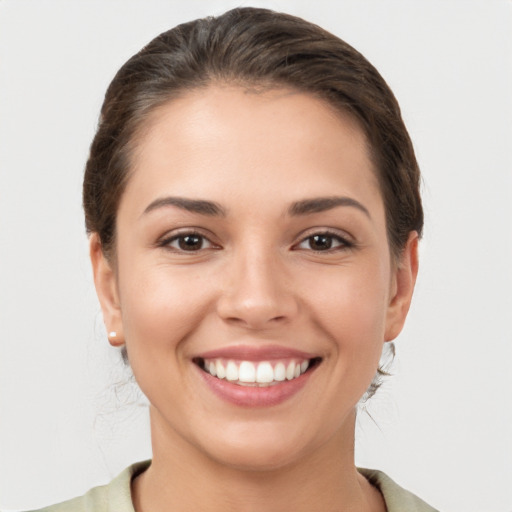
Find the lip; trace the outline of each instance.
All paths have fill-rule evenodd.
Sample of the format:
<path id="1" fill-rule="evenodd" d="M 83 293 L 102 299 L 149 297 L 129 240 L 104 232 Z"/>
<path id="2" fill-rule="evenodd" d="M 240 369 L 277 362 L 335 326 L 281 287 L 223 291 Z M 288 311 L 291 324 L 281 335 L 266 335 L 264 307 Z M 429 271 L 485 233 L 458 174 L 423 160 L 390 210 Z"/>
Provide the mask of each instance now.
<path id="1" fill-rule="evenodd" d="M 258 346 L 236 345 L 238 346 L 227 347 L 221 348 L 198 354 L 193 358 L 210 359 L 214 359 L 219 358 L 236 360 L 259 361 L 271 361 L 279 359 L 312 359 L 322 357 L 318 354 L 310 353 L 294 349 L 276 345 Z"/>
<path id="2" fill-rule="evenodd" d="M 204 371 L 195 365 L 198 372 L 203 380 L 213 393 L 222 399 L 238 406 L 245 407 L 268 407 L 277 405 L 289 399 L 295 395 L 304 387 L 311 376 L 316 369 L 317 365 L 299 377 L 289 381 L 284 381 L 268 387 L 261 387 L 241 386 L 226 380 L 217 378 Z"/>
<path id="3" fill-rule="evenodd" d="M 194 365 L 203 381 L 214 394 L 223 400 L 241 407 L 266 407 L 275 406 L 282 403 L 296 395 L 306 384 L 319 365 L 315 364 L 307 371 L 298 377 L 291 380 L 282 381 L 270 386 L 263 387 L 253 386 L 242 386 L 226 380 L 214 377 L 194 363 Z M 231 347 L 221 348 L 199 354 L 193 359 L 214 359 L 219 358 L 235 360 L 260 361 L 271 361 L 285 359 L 314 359 L 322 361 L 319 355 L 279 346 L 267 346 L 257 347 L 240 345 Z"/>

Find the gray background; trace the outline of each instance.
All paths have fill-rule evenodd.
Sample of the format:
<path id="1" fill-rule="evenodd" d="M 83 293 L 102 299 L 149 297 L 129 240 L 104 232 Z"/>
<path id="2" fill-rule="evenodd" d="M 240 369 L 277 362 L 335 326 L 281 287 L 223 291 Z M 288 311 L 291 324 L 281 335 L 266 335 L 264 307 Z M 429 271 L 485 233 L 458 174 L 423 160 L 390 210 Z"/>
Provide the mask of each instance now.
<path id="1" fill-rule="evenodd" d="M 405 330 L 398 339 L 395 375 L 368 406 L 376 423 L 363 413 L 358 420 L 357 464 L 385 470 L 398 482 L 442 510 L 458 512 L 512 511 L 512 371 L 512 266 L 512 2 L 505 0 L 456 0 L 258 1 L 96 1 L 0 0 L 0 509 L 27 509 L 69 498 L 108 480 L 130 463 L 150 456 L 147 412 L 133 387 L 118 385 L 126 378 L 115 352 L 107 344 L 91 280 L 80 200 L 82 171 L 106 86 L 119 66 L 152 37 L 182 21 L 220 12 L 237 5 L 259 5 L 298 14 L 327 28 L 355 46 L 376 65 L 398 96 L 423 172 L 426 225 L 416 297 Z"/>

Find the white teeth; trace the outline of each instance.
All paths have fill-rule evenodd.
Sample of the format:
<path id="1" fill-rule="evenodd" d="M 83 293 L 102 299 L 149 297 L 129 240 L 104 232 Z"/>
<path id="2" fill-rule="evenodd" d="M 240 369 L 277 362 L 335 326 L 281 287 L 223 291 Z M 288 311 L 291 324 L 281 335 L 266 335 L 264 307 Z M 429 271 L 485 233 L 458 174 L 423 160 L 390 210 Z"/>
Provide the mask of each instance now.
<path id="1" fill-rule="evenodd" d="M 242 361 L 239 367 L 239 376 L 238 381 L 246 383 L 252 383 L 256 382 L 256 369 L 253 363 L 248 361 Z"/>
<path id="2" fill-rule="evenodd" d="M 309 360 L 297 361 L 290 361 L 287 365 L 281 361 L 277 362 L 273 367 L 270 361 L 262 361 L 258 363 L 247 361 L 242 361 L 236 362 L 232 360 L 213 359 L 204 361 L 204 370 L 213 376 L 222 379 L 242 385 L 267 385 L 297 378 L 309 368 Z"/>
<path id="3" fill-rule="evenodd" d="M 286 378 L 287 380 L 291 380 L 294 378 L 295 368 L 295 364 L 294 362 L 290 362 L 287 367 L 286 370 Z"/>
<path id="4" fill-rule="evenodd" d="M 226 379 L 230 381 L 238 381 L 239 375 L 238 367 L 234 361 L 229 361 L 226 368 Z"/>
<path id="5" fill-rule="evenodd" d="M 274 379 L 274 370 L 269 362 L 262 362 L 258 364 L 256 380 L 259 383 L 271 383 Z"/>
<path id="6" fill-rule="evenodd" d="M 226 376 L 226 372 L 224 366 L 221 361 L 218 360 L 216 363 L 216 376 L 220 379 L 224 379 Z"/>
<path id="7" fill-rule="evenodd" d="M 274 379 L 277 381 L 284 381 L 286 377 L 286 371 L 285 367 L 283 363 L 280 362 L 275 366 L 274 371 Z"/>

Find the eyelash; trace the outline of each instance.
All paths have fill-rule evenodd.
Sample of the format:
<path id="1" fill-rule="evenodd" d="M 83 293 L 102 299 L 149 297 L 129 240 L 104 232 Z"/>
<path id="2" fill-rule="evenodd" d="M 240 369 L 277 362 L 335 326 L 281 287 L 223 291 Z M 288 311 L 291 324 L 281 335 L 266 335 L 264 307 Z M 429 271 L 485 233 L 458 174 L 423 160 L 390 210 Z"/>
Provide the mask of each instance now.
<path id="1" fill-rule="evenodd" d="M 331 253 L 341 251 L 352 248 L 356 245 L 339 234 L 328 230 L 324 230 L 322 231 L 316 231 L 302 239 L 299 243 L 293 247 L 299 249 L 311 250 L 315 253 Z M 302 245 L 309 242 L 310 244 L 315 237 L 322 237 L 326 238 L 330 240 L 330 246 L 325 249 L 313 249 L 310 245 L 309 249 L 299 247 Z M 332 248 L 332 243 L 336 242 L 338 245 Z"/>
<path id="2" fill-rule="evenodd" d="M 166 248 L 174 251 L 180 253 L 190 253 L 199 252 L 200 250 L 213 249 L 219 248 L 215 244 L 208 239 L 205 235 L 199 232 L 193 230 L 191 231 L 184 231 L 174 235 L 170 237 L 165 238 L 158 243 L 158 246 Z M 175 241 L 179 244 L 187 238 L 191 238 L 196 237 L 200 240 L 199 244 L 200 244 L 199 248 L 191 250 L 182 248 L 178 244 L 178 247 L 173 247 L 172 245 Z M 206 241 L 209 247 L 203 247 Z"/>
<path id="3" fill-rule="evenodd" d="M 354 247 L 355 244 L 339 234 L 328 230 L 316 231 L 301 239 L 299 243 L 295 244 L 292 248 L 294 250 L 302 250 L 311 251 L 315 253 L 331 253 L 346 250 Z M 161 240 L 158 244 L 158 246 L 172 250 L 178 253 L 196 253 L 204 250 L 219 249 L 220 247 L 216 245 L 205 235 L 195 230 L 184 231 Z M 316 237 L 327 239 L 328 248 L 323 249 L 315 249 L 310 245 Z M 200 240 L 195 244 L 199 246 L 191 249 L 184 248 L 181 244 L 188 238 L 194 237 Z M 300 247 L 304 244 L 310 244 L 309 247 Z M 177 243 L 177 246 L 173 246 L 172 243 Z M 332 244 L 337 244 L 333 248 Z M 205 243 L 208 245 L 206 248 Z"/>

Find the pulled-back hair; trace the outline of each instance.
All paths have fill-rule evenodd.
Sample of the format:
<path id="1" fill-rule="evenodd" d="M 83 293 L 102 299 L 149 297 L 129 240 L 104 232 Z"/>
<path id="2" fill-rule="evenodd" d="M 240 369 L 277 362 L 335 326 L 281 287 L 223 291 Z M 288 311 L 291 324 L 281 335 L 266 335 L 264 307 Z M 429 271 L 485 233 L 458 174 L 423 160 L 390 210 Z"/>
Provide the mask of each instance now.
<path id="1" fill-rule="evenodd" d="M 87 231 L 98 233 L 105 255 L 111 255 L 115 248 L 115 230 L 118 205 L 130 175 L 132 155 L 145 122 L 157 107 L 182 94 L 219 82 L 247 87 L 290 88 L 316 96 L 340 111 L 354 117 L 366 135 L 369 150 L 379 182 L 385 206 L 388 240 L 393 255 L 398 256 L 405 245 L 411 230 L 422 234 L 423 214 L 419 189 L 420 175 L 412 144 L 393 93 L 376 69 L 358 52 L 342 40 L 317 26 L 297 17 L 257 8 L 237 8 L 217 17 L 210 17 L 183 24 L 161 34 L 125 63 L 115 76 L 106 93 L 98 128 L 90 149 L 83 185 L 83 199 Z"/>

